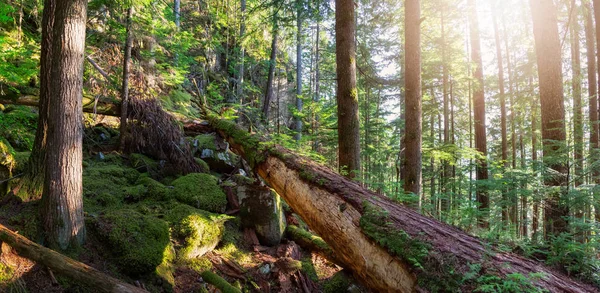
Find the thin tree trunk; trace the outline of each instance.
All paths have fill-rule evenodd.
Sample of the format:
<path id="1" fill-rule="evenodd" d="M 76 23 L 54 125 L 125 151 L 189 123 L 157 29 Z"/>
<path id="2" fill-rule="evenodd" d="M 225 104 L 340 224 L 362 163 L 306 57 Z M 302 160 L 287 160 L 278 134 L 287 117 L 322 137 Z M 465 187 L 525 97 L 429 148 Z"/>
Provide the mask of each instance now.
<path id="1" fill-rule="evenodd" d="M 85 238 L 85 231 L 82 198 L 82 122 L 83 118 L 82 109 L 83 67 L 84 58 L 87 0 L 74 0 L 56 2 L 52 35 L 54 40 L 52 52 L 52 56 L 44 56 L 44 58 L 52 58 L 51 66 L 51 77 L 47 146 L 46 171 L 42 201 L 42 215 L 45 238 L 49 246 L 65 249 L 74 244 L 82 244 Z"/>
<path id="2" fill-rule="evenodd" d="M 504 168 L 508 168 L 507 147 L 507 139 L 506 106 L 506 100 L 504 84 L 504 73 L 502 53 L 500 41 L 500 37 L 498 27 L 496 13 L 492 13 L 495 42 L 498 67 L 498 80 L 500 104 L 501 116 L 501 157 Z M 508 206 L 509 200 L 506 188 L 502 188 L 502 217 L 503 227 L 508 227 L 509 210 Z M 494 6 L 491 11 L 498 11 Z M 507 58 L 508 56 L 508 50 L 507 52 Z"/>
<path id="3" fill-rule="evenodd" d="M 557 235 L 567 231 L 567 222 L 565 218 L 569 216 L 568 207 L 560 202 L 568 182 L 567 174 L 568 172 L 567 159 L 562 149 L 566 141 L 564 104 L 560 42 L 557 22 L 556 9 L 552 0 L 530 0 L 531 9 L 533 17 L 534 33 L 537 57 L 539 81 L 542 123 L 543 155 L 544 163 L 551 169 L 553 174 L 545 171 L 544 181 L 545 185 L 559 187 L 561 190 L 553 190 L 546 197 L 546 202 L 544 208 L 545 216 L 544 223 L 546 236 Z"/>
<path id="4" fill-rule="evenodd" d="M 314 101 L 317 105 L 320 101 L 320 69 L 319 65 L 320 59 L 320 50 L 319 52 L 320 46 L 320 22 L 321 21 L 317 20 L 316 27 L 316 37 L 315 44 L 316 42 L 315 57 L 315 88 Z M 318 152 L 319 148 L 319 131 L 320 123 L 319 125 L 320 117 L 318 111 L 315 115 L 314 137 L 313 150 Z"/>
<path id="5" fill-rule="evenodd" d="M 573 108 L 573 122 L 574 130 L 573 134 L 574 138 L 574 158 L 575 162 L 574 175 L 574 182 L 575 186 L 583 185 L 583 122 L 582 103 L 581 80 L 580 42 L 579 31 L 579 9 L 576 3 L 576 0 L 572 0 L 571 5 L 572 15 L 573 19 L 570 20 L 571 50 L 572 73 L 573 77 L 572 82 Z"/>
<path id="6" fill-rule="evenodd" d="M 450 143 L 449 130 L 449 109 L 448 86 L 449 72 L 447 61 L 445 31 L 445 7 L 442 1 L 441 6 L 441 44 L 442 66 L 442 81 L 443 103 L 443 114 L 444 118 L 443 141 L 444 145 L 448 145 Z M 450 162 L 447 160 L 443 160 L 443 170 L 441 184 L 442 191 L 441 192 L 441 213 L 443 218 L 446 218 L 450 212 L 449 199 L 449 193 L 447 188 L 449 184 L 450 170 Z"/>
<path id="7" fill-rule="evenodd" d="M 600 24 L 598 20 L 600 16 L 599 17 L 596 11 L 600 10 L 595 8 L 599 5 L 594 1 L 594 8 L 588 2 L 586 14 L 586 37 L 588 69 L 589 100 L 590 124 L 591 133 L 590 134 L 590 160 L 589 164 L 592 165 L 596 163 L 599 144 L 599 117 L 598 112 L 600 109 L 598 105 L 599 100 L 597 95 L 598 93 L 598 83 L 600 81 L 597 77 L 598 72 L 597 72 L 600 61 L 597 61 L 596 50 L 597 43 L 600 44 L 599 40 L 600 36 L 596 35 L 594 39 L 594 19 L 592 16 L 592 9 L 596 20 L 596 33 L 598 33 Z M 596 167 L 592 172 L 591 182 L 595 183 L 599 183 L 600 175 L 600 170 Z M 600 213 L 598 213 L 596 215 L 596 220 L 600 219 Z M 600 212 L 600 209 L 596 208 L 597 211 Z"/>
<path id="8" fill-rule="evenodd" d="M 476 150 L 481 153 L 481 157 L 478 161 L 476 169 L 476 179 L 479 181 L 488 179 L 487 162 L 487 148 L 485 118 L 485 103 L 484 92 L 483 69 L 480 45 L 479 26 L 478 24 L 476 3 L 475 0 L 468 0 L 470 23 L 471 47 L 471 58 L 475 64 L 474 77 L 475 82 L 473 96 L 474 115 L 475 143 Z M 482 185 L 477 185 L 477 198 L 478 208 L 480 212 L 478 216 L 478 225 L 483 228 L 489 228 L 489 197 L 486 190 Z"/>
<path id="9" fill-rule="evenodd" d="M 133 6 L 129 6 L 127 13 L 126 36 L 126 41 L 124 50 L 123 71 L 123 75 L 121 95 L 122 97 L 121 107 L 120 130 L 120 138 L 119 147 L 121 151 L 124 151 L 127 137 L 127 121 L 129 97 L 129 83 L 130 67 L 131 51 L 133 40 L 131 29 L 131 25 L 133 10 Z"/>
<path id="10" fill-rule="evenodd" d="M 358 174 L 355 173 L 360 170 L 360 150 L 359 127 L 358 98 L 358 91 L 356 85 L 356 61 L 354 35 L 355 35 L 354 10 L 354 1 L 348 0 L 336 0 L 336 20 L 335 24 L 336 36 L 337 94 L 339 164 L 342 173 L 347 174 L 347 178 L 355 178 Z"/>
<path id="11" fill-rule="evenodd" d="M 300 140 L 302 136 L 302 120 L 300 114 L 303 108 L 303 102 L 301 98 L 302 94 L 302 16 L 303 4 L 302 0 L 296 0 L 297 10 L 297 29 L 296 52 L 296 61 L 297 65 L 296 70 L 296 109 L 298 113 L 295 118 L 295 132 L 296 130 L 295 138 L 296 142 Z"/>
<path id="12" fill-rule="evenodd" d="M 242 105 L 243 97 L 243 92 L 244 70 L 245 52 L 245 48 L 243 44 L 245 33 L 246 7 L 246 0 L 240 0 L 241 9 L 241 13 L 240 34 L 239 40 L 240 38 L 240 54 L 239 65 L 236 94 L 238 100 Z"/>
<path id="13" fill-rule="evenodd" d="M 405 135 L 406 159 L 404 160 L 405 178 L 405 192 L 410 192 L 417 196 L 420 194 L 422 177 L 421 147 L 422 139 L 422 113 L 421 90 L 421 77 L 420 14 L 420 0 L 407 0 L 405 8 L 405 64 L 406 68 L 405 73 L 405 98 L 406 106 Z"/>
<path id="14" fill-rule="evenodd" d="M 274 19 L 273 30 L 273 37 L 271 47 L 271 52 L 269 65 L 269 69 L 267 83 L 267 87 L 264 101 L 262 111 L 264 120 L 268 126 L 270 105 L 273 95 L 273 86 L 274 76 L 276 65 L 277 46 L 278 40 L 278 34 L 279 30 L 277 22 L 277 19 Z"/>

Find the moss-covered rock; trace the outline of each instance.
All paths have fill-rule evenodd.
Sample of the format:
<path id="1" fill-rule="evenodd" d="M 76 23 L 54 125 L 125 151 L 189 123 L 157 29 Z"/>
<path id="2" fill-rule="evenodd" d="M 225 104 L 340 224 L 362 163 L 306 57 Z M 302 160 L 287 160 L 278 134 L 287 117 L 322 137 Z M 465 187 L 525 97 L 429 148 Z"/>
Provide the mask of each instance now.
<path id="1" fill-rule="evenodd" d="M 215 142 L 216 138 L 215 134 L 202 134 L 197 136 L 192 140 L 192 146 L 194 150 L 198 150 L 200 151 L 204 149 L 209 149 L 214 151 L 218 150 Z"/>
<path id="2" fill-rule="evenodd" d="M 15 167 L 16 163 L 16 161 L 14 157 L 15 153 L 14 149 L 8 141 L 4 137 L 0 137 L 0 166 L 4 166 L 10 170 L 11 170 Z"/>
<path id="3" fill-rule="evenodd" d="M 242 224 L 247 227 L 251 227 L 255 229 L 259 241 L 264 245 L 273 246 L 279 244 L 286 228 L 286 221 L 283 208 L 282 201 L 279 195 L 269 188 L 254 184 L 240 184 L 237 188 L 237 194 L 240 205 L 240 216 L 242 220 Z"/>
<path id="4" fill-rule="evenodd" d="M 14 156 L 15 164 L 13 171 L 16 174 L 25 172 L 31 152 L 27 151 L 25 152 L 15 152 Z"/>
<path id="5" fill-rule="evenodd" d="M 203 160 L 199 158 L 195 158 L 196 163 L 200 166 L 200 171 L 204 173 L 208 173 L 210 172 L 210 168 L 208 164 Z"/>
<path id="6" fill-rule="evenodd" d="M 161 183 L 153 179 L 146 174 L 142 174 L 138 179 L 135 184 L 144 186 L 146 189 L 146 198 L 161 200 L 168 200 L 172 198 L 172 190 L 167 187 Z"/>
<path id="7" fill-rule="evenodd" d="M 323 290 L 324 293 L 336 293 L 347 292 L 352 282 L 346 273 L 342 270 L 333 275 L 333 276 L 324 283 Z"/>
<path id="8" fill-rule="evenodd" d="M 105 207 L 114 206 L 127 200 L 131 202 L 138 201 L 142 199 L 146 191 L 144 186 L 136 186 L 136 182 L 141 174 L 134 169 L 123 165 L 118 162 L 98 162 L 88 161 L 88 166 L 83 169 L 83 177 L 84 204 L 87 204 L 86 209 L 91 212 L 96 212 L 95 206 Z"/>
<path id="9" fill-rule="evenodd" d="M 190 260 L 201 256 L 215 248 L 223 237 L 224 229 L 224 223 L 232 217 L 225 215 L 219 215 L 200 210 L 184 204 L 178 204 L 165 212 L 165 219 L 172 224 L 173 237 L 178 240 L 176 246 L 178 258 L 184 260 Z"/>
<path id="10" fill-rule="evenodd" d="M 172 182 L 174 195 L 177 200 L 203 210 L 218 213 L 224 213 L 227 203 L 226 195 L 218 184 L 218 179 L 209 174 L 197 173 L 192 173 L 177 179 Z"/>
<path id="11" fill-rule="evenodd" d="M 98 218 L 94 226 L 100 237 L 105 240 L 116 262 L 124 273 L 134 276 L 152 272 L 168 257 L 169 242 L 169 229 L 168 225 L 165 221 L 149 216 L 144 215 L 132 209 L 122 209 L 118 210 L 109 210 Z"/>

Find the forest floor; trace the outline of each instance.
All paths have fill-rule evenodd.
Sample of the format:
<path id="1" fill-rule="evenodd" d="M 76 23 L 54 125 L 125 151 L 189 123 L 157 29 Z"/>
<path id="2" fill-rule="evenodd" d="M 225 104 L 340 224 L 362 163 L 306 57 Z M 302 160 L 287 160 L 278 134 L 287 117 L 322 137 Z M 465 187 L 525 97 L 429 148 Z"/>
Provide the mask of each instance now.
<path id="1" fill-rule="evenodd" d="M 253 228 L 243 224 L 239 211 L 226 196 L 227 186 L 231 187 L 231 173 L 218 173 L 197 157 L 197 161 L 207 168 L 203 173 L 183 176 L 177 174 L 176 167 L 140 154 L 123 155 L 112 151 L 118 138 L 114 120 L 86 127 L 84 142 L 84 206 L 87 236 L 85 245 L 61 253 L 87 264 L 107 274 L 144 288 L 151 292 L 218 292 L 216 288 L 203 280 L 200 273 L 210 270 L 245 292 L 344 292 L 351 288 L 359 292 L 364 290 L 357 285 L 339 267 L 314 253 L 304 250 L 284 236 L 278 244 L 269 246 L 260 243 Z M 0 292 L 92 292 L 74 281 L 54 274 L 50 270 L 15 254 L 8 245 L 3 244 L 0 256 Z M 40 244 L 39 200 L 28 200 L 26 195 L 18 194 L 3 198 L 0 207 L 0 224 Z M 22 173 L 29 153 L 26 147 L 19 146 L 13 135 L 0 133 L 0 139 L 11 146 L 16 163 L 12 174 Z M 190 142 L 207 144 L 196 151 L 199 158 L 203 147 L 215 148 L 214 134 L 189 138 Z M 34 117 L 30 115 L 26 125 L 15 125 L 13 131 L 20 131 L 20 137 L 32 136 Z M 285 213 L 288 222 L 308 228 L 288 207 Z M 8 112 L 22 116 L 30 110 L 24 106 Z M 191 253 L 200 247 L 208 252 L 198 257 Z M 242 166 L 232 153 L 236 174 Z M 191 183 L 197 184 L 191 191 L 185 188 Z M 10 186 L 18 185 L 17 179 Z M 206 197 L 210 200 L 200 204 Z"/>

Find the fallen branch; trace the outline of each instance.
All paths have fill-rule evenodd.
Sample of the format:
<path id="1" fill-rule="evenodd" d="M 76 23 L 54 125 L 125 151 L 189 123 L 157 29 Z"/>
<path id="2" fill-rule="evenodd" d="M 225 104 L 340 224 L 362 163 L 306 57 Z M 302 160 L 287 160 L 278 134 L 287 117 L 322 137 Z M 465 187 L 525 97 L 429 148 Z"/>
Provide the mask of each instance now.
<path id="1" fill-rule="evenodd" d="M 338 265 L 343 266 L 343 262 L 336 256 L 334 252 L 324 240 L 320 237 L 313 234 L 312 233 L 294 225 L 287 225 L 285 233 L 286 231 L 287 236 L 301 247 L 309 251 L 311 251 L 325 258 L 331 262 Z"/>
<path id="2" fill-rule="evenodd" d="M 85 96 L 83 98 L 83 112 L 89 113 L 93 113 L 102 115 L 115 116 L 119 116 L 120 110 L 120 103 L 117 101 L 107 101 L 102 99 L 98 100 L 96 107 L 94 109 L 95 101 L 96 101 L 93 97 Z M 8 104 L 29 106 L 38 107 L 39 105 L 39 96 L 29 95 L 20 96 L 16 97 L 12 97 L 0 95 L 0 104 Z"/>
<path id="3" fill-rule="evenodd" d="M 598 290 L 547 267 L 539 262 L 500 250 L 457 228 L 420 214 L 384 196 L 370 191 L 325 167 L 297 155 L 282 147 L 265 142 L 255 135 L 251 135 L 237 127 L 234 123 L 208 115 L 210 124 L 230 143 L 233 150 L 243 157 L 271 187 L 275 189 L 290 206 L 308 225 L 317 234 L 322 236 L 344 265 L 352 271 L 355 276 L 373 291 L 382 292 L 410 292 L 432 288 L 444 288 L 450 291 L 472 291 L 482 286 L 489 277 L 497 277 L 501 282 L 516 274 L 526 279 L 521 285 L 525 291 L 533 287 L 542 288 L 551 292 L 597 292 Z M 472 278 L 464 279 L 469 274 Z"/>
<path id="4" fill-rule="evenodd" d="M 83 263 L 74 260 L 55 251 L 35 243 L 1 225 L 0 226 L 0 241 L 4 242 L 10 246 L 21 256 L 47 267 L 53 271 L 94 289 L 98 292 L 115 293 L 119 292 L 134 293 L 142 293 L 146 291 L 124 282 L 109 276 Z"/>
<path id="5" fill-rule="evenodd" d="M 204 271 L 201 275 L 204 281 L 214 286 L 224 293 L 242 293 L 240 292 L 242 291 L 235 287 L 230 284 L 226 280 L 214 273 L 210 271 Z"/>

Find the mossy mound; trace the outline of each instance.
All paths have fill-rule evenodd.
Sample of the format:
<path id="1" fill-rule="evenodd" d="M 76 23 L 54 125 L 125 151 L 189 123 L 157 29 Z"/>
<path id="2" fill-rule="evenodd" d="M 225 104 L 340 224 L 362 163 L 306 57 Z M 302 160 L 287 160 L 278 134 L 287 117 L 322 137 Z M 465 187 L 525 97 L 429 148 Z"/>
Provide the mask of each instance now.
<path id="1" fill-rule="evenodd" d="M 144 185 L 138 186 L 134 185 L 141 174 L 135 170 L 119 163 L 97 162 L 87 160 L 83 172 L 83 180 L 84 202 L 87 206 L 86 209 L 93 211 L 95 206 L 106 207 L 113 207 L 127 200 L 133 202 L 141 200 L 147 191 Z"/>
<path id="2" fill-rule="evenodd" d="M 154 174 L 158 172 L 160 167 L 160 164 L 156 161 L 144 155 L 140 154 L 134 154 L 136 153 L 129 155 L 129 161 L 131 166 L 135 169 L 140 172 L 148 172 L 152 174 Z"/>
<path id="3" fill-rule="evenodd" d="M 218 179 L 209 174 L 197 173 L 192 173 L 177 179 L 172 182 L 175 198 L 179 201 L 190 205 L 200 209 L 216 213 L 224 213 L 227 203 L 226 195 L 218 184 Z"/>
<path id="4" fill-rule="evenodd" d="M 165 256 L 169 256 L 168 252 L 170 242 L 168 225 L 165 221 L 149 216 L 144 215 L 132 209 L 122 209 L 118 210 L 108 210 L 96 220 L 95 227 L 99 236 L 105 240 L 116 262 L 125 274 L 135 276 L 153 272 L 164 260 Z"/>
<path id="5" fill-rule="evenodd" d="M 167 187 L 161 183 L 153 179 L 146 173 L 141 175 L 138 179 L 135 184 L 137 185 L 141 185 L 145 187 L 145 192 L 146 198 L 154 199 L 159 200 L 168 200 L 172 198 L 172 190 Z"/>
<path id="6" fill-rule="evenodd" d="M 27 151 L 25 152 L 15 152 L 14 157 L 15 165 L 13 171 L 15 174 L 19 173 L 23 173 L 26 169 L 31 152 Z"/>
<path id="7" fill-rule="evenodd" d="M 14 147 L 16 151 L 31 151 L 34 142 L 35 134 L 35 130 L 37 126 L 37 118 L 38 116 L 35 110 L 29 107 L 23 106 L 9 106 L 2 112 L 0 112 L 0 137 L 4 137 Z"/>
<path id="8" fill-rule="evenodd" d="M 203 160 L 199 158 L 195 158 L 196 163 L 200 166 L 200 168 L 201 172 L 205 173 L 209 173 L 210 172 L 210 168 L 208 164 Z"/>
<path id="9" fill-rule="evenodd" d="M 222 238 L 225 230 L 224 223 L 233 217 L 225 215 L 219 215 L 200 210 L 184 204 L 177 204 L 166 212 L 165 219 L 171 223 L 173 237 L 178 240 L 177 254 L 180 259 L 189 260 L 201 256 L 215 248 Z"/>

